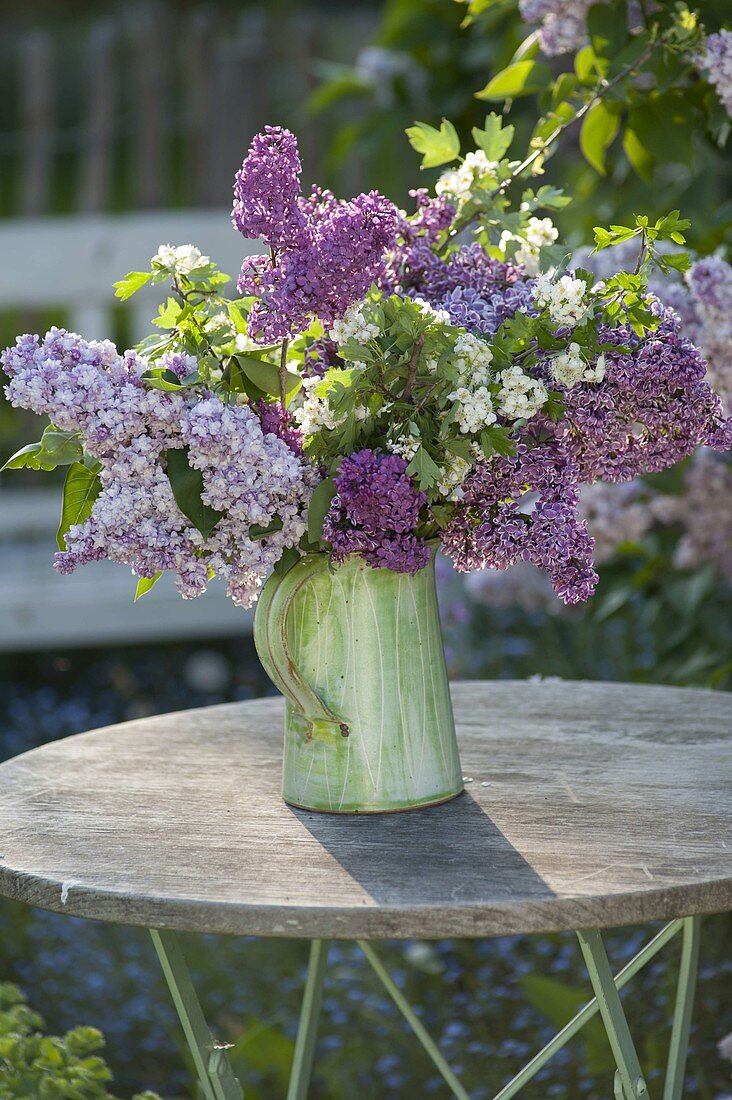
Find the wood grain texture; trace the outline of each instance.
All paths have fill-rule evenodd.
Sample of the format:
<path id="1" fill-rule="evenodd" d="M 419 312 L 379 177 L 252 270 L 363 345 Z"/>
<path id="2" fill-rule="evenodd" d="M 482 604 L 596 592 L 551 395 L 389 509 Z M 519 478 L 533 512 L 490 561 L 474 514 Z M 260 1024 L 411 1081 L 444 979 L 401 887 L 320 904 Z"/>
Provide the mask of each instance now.
<path id="1" fill-rule="evenodd" d="M 267 699 L 133 721 L 50 744 L 0 766 L 0 894 L 56 911 L 122 923 L 223 933 L 354 938 L 477 936 L 613 925 L 729 909 L 732 901 L 732 837 L 730 807 L 732 696 L 722 693 L 612 684 L 499 682 L 452 685 L 467 793 L 443 806 L 383 817 L 334 817 L 292 810 L 280 800 L 282 701 Z"/>

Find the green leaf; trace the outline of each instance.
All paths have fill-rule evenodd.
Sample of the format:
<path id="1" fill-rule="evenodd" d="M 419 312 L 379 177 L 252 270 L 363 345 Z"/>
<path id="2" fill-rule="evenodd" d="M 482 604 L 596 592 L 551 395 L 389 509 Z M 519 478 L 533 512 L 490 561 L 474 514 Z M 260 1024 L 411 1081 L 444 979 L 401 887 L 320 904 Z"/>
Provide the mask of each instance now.
<path id="1" fill-rule="evenodd" d="M 12 455 L 0 468 L 0 472 L 12 469 L 28 468 L 38 470 L 43 469 L 47 470 L 55 468 L 51 465 L 44 465 L 39 461 L 37 456 L 41 450 L 41 442 L 33 443 L 23 447 Z"/>
<path id="2" fill-rule="evenodd" d="M 623 137 L 623 147 L 628 159 L 638 175 L 647 183 L 651 184 L 653 180 L 653 171 L 656 161 L 646 147 L 634 128 L 635 124 L 632 113 Z"/>
<path id="3" fill-rule="evenodd" d="M 164 304 L 159 307 L 158 316 L 151 322 L 157 327 L 164 329 L 174 329 L 182 318 L 184 312 L 191 312 L 190 308 L 183 305 L 176 298 L 169 296 Z"/>
<path id="4" fill-rule="evenodd" d="M 590 8 L 587 15 L 587 25 L 592 46 L 597 56 L 613 59 L 624 47 L 628 38 L 626 5 L 616 3 L 609 5 L 602 3 L 597 3 Z"/>
<path id="5" fill-rule="evenodd" d="M 443 118 L 439 130 L 425 123 L 417 122 L 405 131 L 410 143 L 415 150 L 423 155 L 422 168 L 436 167 L 454 161 L 460 153 L 460 141 L 454 126 L 449 120 Z"/>
<path id="6" fill-rule="evenodd" d="M 620 117 L 618 112 L 612 109 L 602 101 L 598 101 L 590 110 L 583 121 L 580 133 L 580 148 L 585 158 L 599 174 L 606 175 L 605 154 L 617 135 L 620 123 Z"/>
<path id="7" fill-rule="evenodd" d="M 270 523 L 265 526 L 256 524 L 252 524 L 249 529 L 249 537 L 253 540 L 263 538 L 282 530 L 284 525 L 283 520 L 278 516 L 274 516 Z"/>
<path id="8" fill-rule="evenodd" d="M 146 272 L 134 271 L 127 274 L 125 278 L 113 284 L 115 291 L 115 296 L 123 301 L 127 300 L 149 282 L 153 274 L 152 272 Z"/>
<path id="9" fill-rule="evenodd" d="M 472 135 L 476 143 L 485 153 L 488 159 L 492 161 L 500 161 L 510 146 L 514 135 L 515 129 L 513 125 L 504 126 L 500 116 L 492 112 L 486 117 L 484 130 L 473 126 Z"/>
<path id="10" fill-rule="evenodd" d="M 82 462 L 74 462 L 69 468 L 64 482 L 61 517 L 56 537 L 58 547 L 62 551 L 66 549 L 65 537 L 71 526 L 83 523 L 91 513 L 95 502 L 102 488 L 98 473 L 99 464 L 95 463 L 94 467 L 90 468 Z"/>
<path id="11" fill-rule="evenodd" d="M 509 456 L 515 454 L 515 442 L 511 437 L 509 429 L 498 425 L 492 425 L 482 430 L 480 434 L 480 444 L 485 456 L 489 457 L 494 454 Z"/>
<path id="12" fill-rule="evenodd" d="M 477 98 L 487 100 L 503 100 L 526 95 L 541 91 L 552 82 L 552 72 L 546 64 L 531 60 L 524 60 L 511 65 L 500 72 L 480 91 L 475 94 Z"/>
<path id="13" fill-rule="evenodd" d="M 173 372 L 167 369 L 158 369 L 143 374 L 142 379 L 149 387 L 168 392 L 176 392 L 201 383 L 201 376 L 197 371 L 181 379 Z"/>
<path id="14" fill-rule="evenodd" d="M 322 539 L 324 521 L 337 490 L 334 480 L 330 478 L 326 478 L 316 487 L 311 497 L 308 509 L 308 538 L 311 543 L 317 543 Z"/>
<path id="15" fill-rule="evenodd" d="M 295 565 L 299 562 L 301 555 L 297 549 L 293 548 L 286 548 L 274 566 L 274 572 L 281 578 L 285 576 L 290 570 Z"/>
<path id="16" fill-rule="evenodd" d="M 68 465 L 82 459 L 83 449 L 80 434 L 75 431 L 61 431 L 50 425 L 44 431 L 41 439 L 38 443 L 26 445 L 17 452 L 0 468 L 0 472 L 6 469 L 30 468 L 36 470 L 51 470 L 61 465 Z"/>
<path id="17" fill-rule="evenodd" d="M 158 581 L 163 575 L 162 571 L 158 571 L 153 577 L 149 578 L 143 577 L 139 579 L 136 588 L 134 599 L 134 603 L 151 590 Z"/>
<path id="18" fill-rule="evenodd" d="M 421 444 L 408 466 L 406 472 L 411 476 L 416 478 L 420 490 L 429 489 L 439 481 L 442 475 L 440 469 Z"/>
<path id="19" fill-rule="evenodd" d="M 700 117 L 683 93 L 669 92 L 662 95 L 649 98 L 630 113 L 629 124 L 637 141 L 646 151 L 649 156 L 660 162 L 672 161 L 692 166 L 693 160 L 693 134 L 701 126 Z"/>
<path id="20" fill-rule="evenodd" d="M 277 366 L 253 355 L 239 354 L 234 357 L 244 375 L 260 390 L 267 394 L 278 397 L 280 393 L 280 387 L 279 370 Z M 301 376 L 287 371 L 285 375 L 285 387 L 287 395 L 292 392 L 301 384 Z"/>
<path id="21" fill-rule="evenodd" d="M 203 473 L 189 465 L 189 449 L 186 447 L 181 449 L 170 449 L 165 452 L 167 473 L 175 500 L 181 511 L 204 537 L 208 538 L 224 514 L 203 503 L 201 497 L 203 490 Z"/>

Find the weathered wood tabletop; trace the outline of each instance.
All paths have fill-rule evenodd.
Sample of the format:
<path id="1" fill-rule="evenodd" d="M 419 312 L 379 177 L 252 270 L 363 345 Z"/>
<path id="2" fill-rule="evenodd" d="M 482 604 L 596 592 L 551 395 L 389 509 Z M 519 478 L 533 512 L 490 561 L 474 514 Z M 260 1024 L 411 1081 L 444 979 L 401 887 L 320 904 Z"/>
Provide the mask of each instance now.
<path id="1" fill-rule="evenodd" d="M 725 910 L 732 907 L 731 761 L 732 695 L 658 687 L 560 682 L 454 683 L 453 696 L 467 792 L 445 806 L 380 817 L 327 816 L 290 809 L 280 799 L 282 701 L 265 699 L 137 720 L 52 743 L 0 765 L 0 894 L 62 913 L 153 927 L 257 935 L 362 938 L 473 936 L 597 927 Z"/>

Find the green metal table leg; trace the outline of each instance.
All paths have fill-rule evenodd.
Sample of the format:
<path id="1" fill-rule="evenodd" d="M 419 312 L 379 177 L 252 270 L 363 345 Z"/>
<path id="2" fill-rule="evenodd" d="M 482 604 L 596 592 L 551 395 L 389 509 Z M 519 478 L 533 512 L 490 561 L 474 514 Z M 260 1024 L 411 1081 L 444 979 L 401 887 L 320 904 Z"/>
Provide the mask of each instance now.
<path id="1" fill-rule="evenodd" d="M 458 1100 L 470 1100 L 470 1097 L 440 1051 L 436 1044 L 424 1027 L 401 992 L 392 979 L 376 953 L 368 942 L 360 940 L 357 943 L 392 999 L 405 1018 L 435 1066 Z"/>
<path id="2" fill-rule="evenodd" d="M 581 1030 L 599 1011 L 598 999 L 593 997 L 527 1064 L 495 1095 L 494 1100 L 512 1100 L 528 1082 L 532 1080 L 543 1066 Z M 683 920 L 675 920 L 667 925 L 628 962 L 613 980 L 619 991 L 676 935 L 682 930 L 684 924 Z M 624 1100 L 622 1091 L 617 1094 L 617 1082 L 623 1089 L 618 1076 L 616 1086 L 616 1096 L 620 1095 L 620 1100 Z"/>
<path id="3" fill-rule="evenodd" d="M 598 1003 L 600 1012 L 614 1056 L 626 1100 L 641 1100 L 649 1095 L 647 1088 L 612 973 L 602 938 L 598 930 L 576 932 Z"/>
<path id="4" fill-rule="evenodd" d="M 692 917 L 684 919 L 682 947 L 676 998 L 664 1089 L 663 1100 L 681 1100 L 682 1096 L 697 975 L 700 939 L 700 917 Z"/>
<path id="5" fill-rule="evenodd" d="M 204 1100 L 242 1100 L 243 1094 L 240 1084 L 234 1076 L 224 1047 L 215 1042 L 208 1027 L 177 937 L 174 932 L 151 929 L 150 933 L 157 953 L 189 1047 L 192 1055 Z"/>
<path id="6" fill-rule="evenodd" d="M 318 1023 L 321 1009 L 323 986 L 329 945 L 327 941 L 313 940 L 311 945 L 308 970 L 287 1096 L 287 1100 L 305 1100 L 308 1090 L 311 1078 Z"/>

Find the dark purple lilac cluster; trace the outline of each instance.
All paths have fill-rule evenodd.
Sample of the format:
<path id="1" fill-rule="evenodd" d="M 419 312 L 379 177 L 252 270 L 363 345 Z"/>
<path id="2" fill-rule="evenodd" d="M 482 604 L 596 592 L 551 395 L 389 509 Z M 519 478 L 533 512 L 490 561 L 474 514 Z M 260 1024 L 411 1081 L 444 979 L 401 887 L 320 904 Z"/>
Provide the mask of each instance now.
<path id="1" fill-rule="evenodd" d="M 725 419 L 722 403 L 706 379 L 706 364 L 698 349 L 682 335 L 680 320 L 672 310 L 656 305 L 663 318 L 658 328 L 642 340 L 627 328 L 603 329 L 601 339 L 624 350 L 606 353 L 606 376 L 600 385 L 574 386 L 565 393 L 565 420 L 557 427 L 567 438 L 583 482 L 591 483 L 598 479 L 614 482 L 628 481 L 641 474 L 666 469 L 694 452 L 702 444 L 726 451 L 732 444 L 732 420 Z"/>
<path id="2" fill-rule="evenodd" d="M 453 209 L 440 198 L 433 200 L 422 200 L 415 225 L 423 227 L 419 233 L 406 224 L 407 228 L 400 228 L 400 242 L 391 257 L 382 284 L 385 289 L 425 298 L 434 308 L 447 311 L 452 323 L 484 336 L 494 334 L 503 322 L 520 310 L 533 315 L 536 311 L 532 295 L 534 283 L 521 266 L 492 259 L 477 242 L 461 247 L 444 260 L 434 253 L 433 245 L 445 226 L 444 221 Z"/>
<path id="3" fill-rule="evenodd" d="M 577 603 L 590 597 L 598 580 L 592 557 L 594 543 L 577 511 L 580 477 L 578 468 L 564 442 L 556 439 L 542 442 L 538 433 L 520 442 L 514 456 L 503 456 L 474 467 L 463 485 L 463 497 L 442 539 L 443 548 L 452 558 L 457 569 L 465 572 L 488 567 L 504 571 L 519 561 L 530 562 L 546 571 L 557 595 L 566 603 Z"/>
<path id="4" fill-rule="evenodd" d="M 343 459 L 335 482 L 337 491 L 324 524 L 324 539 L 331 544 L 333 561 L 340 562 L 353 553 L 359 553 L 370 566 L 377 568 L 388 568 L 398 572 L 414 573 L 428 564 L 431 551 L 424 541 L 417 538 L 414 531 L 419 521 L 419 513 L 427 498 L 425 493 L 418 491 L 406 471 L 408 463 L 398 455 L 378 454 L 367 448 Z"/>
<path id="5" fill-rule="evenodd" d="M 450 227 L 455 215 L 455 207 L 443 196 L 431 197 L 427 190 L 423 188 L 409 191 L 410 196 L 415 199 L 417 210 L 411 218 L 401 214 L 397 228 L 396 243 L 388 258 L 380 284 L 386 292 L 407 295 L 421 287 L 430 271 L 440 262 L 434 251 L 443 233 Z"/>
<path id="6" fill-rule="evenodd" d="M 292 414 L 284 408 L 280 402 L 271 402 L 262 399 L 253 404 L 259 416 L 263 435 L 271 433 L 283 441 L 298 458 L 303 456 L 303 446 L 302 433 L 295 427 Z"/>
<path id="7" fill-rule="evenodd" d="M 238 284 L 241 293 L 258 295 L 249 316 L 250 336 L 262 343 L 277 342 L 305 329 L 314 314 L 326 325 L 342 315 L 350 304 L 364 295 L 373 281 L 380 279 L 384 264 L 384 253 L 394 245 L 399 214 L 393 203 L 374 190 L 349 200 L 337 200 L 330 191 L 315 188 L 307 199 L 300 195 L 300 167 L 296 138 L 287 130 L 269 126 L 254 139 L 235 183 L 232 219 L 237 229 L 246 237 L 262 239 L 270 248 L 270 257 L 251 257 L 244 260 Z"/>

